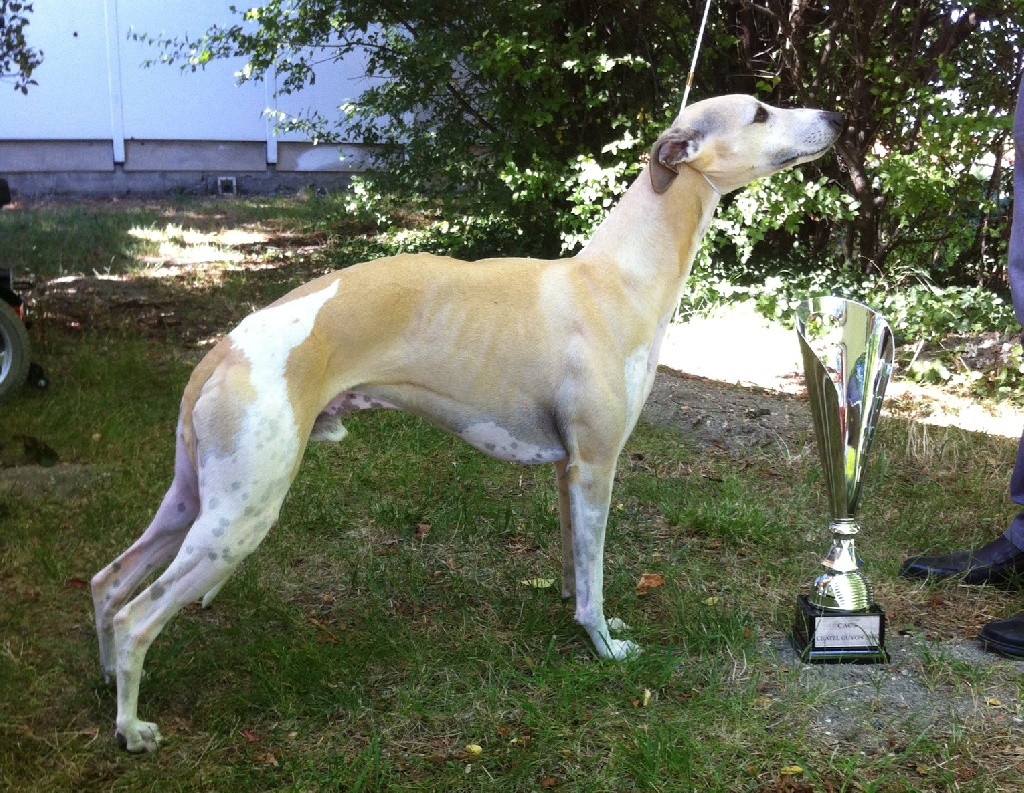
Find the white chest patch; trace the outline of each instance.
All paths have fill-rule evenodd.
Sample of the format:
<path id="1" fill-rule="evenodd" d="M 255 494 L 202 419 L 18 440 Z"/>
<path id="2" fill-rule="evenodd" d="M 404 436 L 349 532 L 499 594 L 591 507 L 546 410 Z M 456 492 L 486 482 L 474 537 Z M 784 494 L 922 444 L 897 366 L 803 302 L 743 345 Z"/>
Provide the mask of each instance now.
<path id="1" fill-rule="evenodd" d="M 653 374 L 649 365 L 651 349 L 644 345 L 635 349 L 626 361 L 624 371 L 627 399 L 627 416 L 630 431 L 634 425 L 653 382 Z"/>
<path id="2" fill-rule="evenodd" d="M 660 355 L 660 349 L 667 327 L 669 318 L 665 318 L 658 326 L 652 345 L 642 345 L 636 348 L 626 361 L 624 369 L 624 375 L 627 397 L 627 410 L 628 432 L 632 432 L 644 404 L 653 386 L 657 366 Z"/>

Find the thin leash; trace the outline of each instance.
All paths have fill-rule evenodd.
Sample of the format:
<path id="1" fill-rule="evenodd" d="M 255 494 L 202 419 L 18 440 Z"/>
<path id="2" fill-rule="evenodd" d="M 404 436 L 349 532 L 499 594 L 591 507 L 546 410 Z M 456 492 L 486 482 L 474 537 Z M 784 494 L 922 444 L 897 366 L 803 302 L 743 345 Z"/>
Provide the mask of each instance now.
<path id="1" fill-rule="evenodd" d="M 686 107 L 690 91 L 693 83 L 698 56 L 700 51 L 712 0 L 706 0 L 705 7 L 702 18 L 685 87 L 680 110 Z M 678 323 L 681 313 L 681 304 L 676 306 L 669 324 L 673 325 Z M 701 173 L 716 194 L 720 196 L 719 190 L 705 175 Z"/>
<path id="2" fill-rule="evenodd" d="M 698 57 L 712 1 L 713 0 L 707 0 L 699 29 L 692 60 L 684 92 L 681 109 L 686 107 L 688 96 L 692 86 Z"/>

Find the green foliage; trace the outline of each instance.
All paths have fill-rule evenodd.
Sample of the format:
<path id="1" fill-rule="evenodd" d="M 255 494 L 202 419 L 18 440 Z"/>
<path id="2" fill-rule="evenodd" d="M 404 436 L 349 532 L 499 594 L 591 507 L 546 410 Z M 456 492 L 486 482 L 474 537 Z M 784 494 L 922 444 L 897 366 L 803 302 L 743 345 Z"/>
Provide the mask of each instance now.
<path id="1" fill-rule="evenodd" d="M 704 258 L 711 258 L 713 252 L 719 254 L 722 260 L 738 259 L 740 264 L 746 264 L 764 240 L 781 231 L 789 247 L 784 259 L 799 259 L 808 257 L 807 240 L 801 236 L 806 224 L 821 222 L 824 218 L 837 225 L 856 216 L 858 201 L 840 188 L 835 182 L 824 176 L 809 178 L 802 169 L 794 169 L 757 182 L 726 202 L 712 222 L 712 233 L 704 250 Z"/>
<path id="2" fill-rule="evenodd" d="M 281 91 L 293 92 L 315 81 L 318 70 L 343 57 L 365 57 L 368 74 L 380 77 L 336 119 L 313 115 L 278 119 L 283 129 L 302 130 L 320 141 L 357 140 L 374 145 L 380 168 L 374 179 L 384 189 L 409 196 L 428 196 L 446 207 L 471 196 L 478 214 L 501 216 L 520 230 L 524 253 L 556 254 L 588 228 L 591 211 L 581 194 L 590 193 L 588 167 L 577 159 L 583 156 L 606 168 L 634 170 L 638 154 L 676 107 L 695 30 L 693 6 L 644 8 L 611 0 L 587 3 L 576 0 L 527 5 L 463 0 L 440 7 L 430 2 L 348 0 L 308 2 L 275 1 L 245 14 L 238 24 L 211 28 L 203 38 L 158 41 L 139 33 L 136 37 L 163 45 L 162 60 L 197 70 L 214 58 L 241 55 L 249 60 L 243 79 L 260 79 L 273 66 Z M 574 208 L 585 217 L 572 218 Z"/>
<path id="3" fill-rule="evenodd" d="M 13 78 L 14 89 L 24 94 L 28 94 L 28 87 L 37 84 L 31 77 L 35 69 L 42 63 L 43 53 L 29 46 L 24 32 L 29 23 L 28 14 L 33 13 L 33 3 L 16 0 L 0 0 L 0 79 Z"/>
<path id="4" fill-rule="evenodd" d="M 272 69 L 280 92 L 299 92 L 338 59 L 360 58 L 376 81 L 336 118 L 313 115 L 278 118 L 281 128 L 304 131 L 319 141 L 356 140 L 373 144 L 382 169 L 373 176 L 382 191 L 431 200 L 439 222 L 469 233 L 468 251 L 554 255 L 579 248 L 639 167 L 640 155 L 675 112 L 686 75 L 703 4 L 697 1 L 651 6 L 612 0 L 512 4 L 490 0 L 456 0 L 441 7 L 425 0 L 271 0 L 258 9 L 236 10 L 235 22 L 213 27 L 197 39 L 135 36 L 162 46 L 161 60 L 195 70 L 220 57 L 245 57 L 241 80 L 259 80 Z M 742 0 L 711 16 L 697 71 L 695 97 L 745 90 L 773 102 L 843 109 L 850 130 L 837 146 L 841 161 L 830 157 L 750 190 L 722 208 L 714 255 L 758 265 L 766 275 L 796 269 L 846 270 L 899 283 L 921 276 L 939 286 L 1003 288 L 1009 173 L 1002 166 L 1020 56 L 1024 0 L 964 7 L 953 0 L 894 0 L 869 4 L 804 4 L 796 14 L 788 0 Z M 465 220 L 468 208 L 485 222 L 474 227 Z"/>

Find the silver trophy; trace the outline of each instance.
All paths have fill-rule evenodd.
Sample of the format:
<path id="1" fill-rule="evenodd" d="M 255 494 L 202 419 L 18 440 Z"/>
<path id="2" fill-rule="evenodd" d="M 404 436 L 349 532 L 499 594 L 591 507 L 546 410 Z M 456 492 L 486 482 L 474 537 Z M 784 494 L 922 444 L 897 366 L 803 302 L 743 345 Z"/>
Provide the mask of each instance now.
<path id="1" fill-rule="evenodd" d="M 797 308 L 797 327 L 818 448 L 830 502 L 832 545 L 822 562 L 824 571 L 814 582 L 809 595 L 799 595 L 793 641 L 804 662 L 888 662 L 884 646 L 885 614 L 874 601 L 872 588 L 856 555 L 855 539 L 860 530 L 854 518 L 861 496 L 869 453 L 893 365 L 894 343 L 891 329 L 879 313 L 860 303 L 838 297 L 823 297 L 806 300 Z"/>

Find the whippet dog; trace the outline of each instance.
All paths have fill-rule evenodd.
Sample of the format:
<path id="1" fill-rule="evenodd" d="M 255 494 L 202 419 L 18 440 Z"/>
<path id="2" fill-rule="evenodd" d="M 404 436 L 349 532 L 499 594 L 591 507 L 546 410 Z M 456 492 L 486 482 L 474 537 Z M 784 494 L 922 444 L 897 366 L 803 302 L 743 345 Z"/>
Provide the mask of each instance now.
<path id="1" fill-rule="evenodd" d="M 635 643 L 611 637 L 603 609 L 603 548 L 616 461 L 652 388 L 662 340 L 694 258 L 721 196 L 757 179 L 823 155 L 843 130 L 841 113 L 771 107 L 751 97 L 734 95 L 706 100 L 684 109 L 653 147 L 649 163 L 578 256 L 559 260 L 512 258 L 465 262 L 432 255 L 401 255 L 359 264 L 314 280 L 243 320 L 198 365 L 185 389 L 178 423 L 174 479 L 151 525 L 132 546 L 91 580 L 102 669 L 117 680 L 116 738 L 129 751 L 154 750 L 161 738 L 156 725 L 138 720 L 137 705 L 145 653 L 165 624 L 186 604 L 201 599 L 206 607 L 235 568 L 258 546 L 276 520 L 309 441 L 340 441 L 346 433 L 341 419 L 352 410 L 395 407 L 420 416 L 496 459 L 525 464 L 555 465 L 562 544 L 562 595 L 575 598 L 575 621 L 587 631 L 599 657 L 622 660 L 639 651 Z M 169 560 L 169 565 L 146 589 L 131 598 L 146 578 Z"/>

